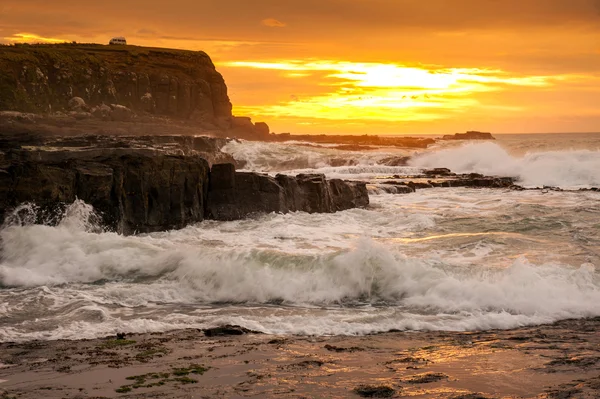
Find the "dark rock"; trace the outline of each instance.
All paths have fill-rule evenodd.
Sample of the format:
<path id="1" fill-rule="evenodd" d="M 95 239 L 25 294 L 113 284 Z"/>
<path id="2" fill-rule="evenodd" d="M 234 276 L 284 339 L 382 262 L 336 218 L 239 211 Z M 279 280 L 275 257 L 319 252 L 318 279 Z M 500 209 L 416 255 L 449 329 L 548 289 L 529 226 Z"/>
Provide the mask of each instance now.
<path id="1" fill-rule="evenodd" d="M 369 190 L 375 193 L 399 194 L 409 194 L 415 192 L 414 188 L 407 185 L 402 184 L 398 183 L 387 184 L 386 182 L 382 184 L 373 184 L 368 186 Z"/>
<path id="2" fill-rule="evenodd" d="M 354 166 L 358 164 L 356 160 L 352 159 L 336 158 L 332 158 L 328 160 L 329 165 L 333 167 L 350 166 Z"/>
<path id="3" fill-rule="evenodd" d="M 477 393 L 471 393 L 467 394 L 463 394 L 450 397 L 449 399 L 494 399 L 491 397 L 487 396 Z"/>
<path id="4" fill-rule="evenodd" d="M 444 135 L 441 140 L 495 140 L 491 133 L 475 131 L 468 131 L 465 133 L 457 133 L 453 135 Z"/>
<path id="5" fill-rule="evenodd" d="M 447 374 L 441 373 L 426 373 L 414 375 L 405 379 L 405 382 L 413 384 L 420 384 L 436 382 L 448 378 Z"/>
<path id="6" fill-rule="evenodd" d="M 392 166 L 407 166 L 409 159 L 410 161 L 410 157 L 406 156 L 402 157 L 389 157 L 382 159 L 377 163 L 381 165 Z"/>
<path id="7" fill-rule="evenodd" d="M 368 205 L 369 201 L 365 183 L 349 182 L 336 179 L 327 181 L 323 175 L 299 175 L 295 177 L 283 175 L 278 175 L 274 178 L 267 175 L 245 172 L 236 172 L 234 166 L 230 164 L 218 164 L 212 166 L 207 211 L 207 218 L 221 220 L 234 220 L 258 213 L 269 213 L 273 212 L 284 213 L 295 211 L 329 213 Z"/>
<path id="8" fill-rule="evenodd" d="M 120 104 L 136 112 L 147 112 L 187 120 L 198 120 L 216 123 L 220 120 L 231 120 L 231 105 L 223 78 L 216 70 L 209 56 L 203 52 L 136 47 L 117 51 L 108 46 L 84 44 L 78 45 L 35 45 L 3 48 L 0 54 L 0 79 L 6 92 L 0 96 L 0 109 L 41 113 L 68 109 L 73 96 L 80 98 L 91 107 L 98 107 L 102 104 Z M 97 109 L 95 115 L 102 116 L 102 112 Z M 24 66 L 22 60 L 28 60 Z"/>
<path id="9" fill-rule="evenodd" d="M 212 166 L 207 211 L 207 218 L 221 220 L 237 220 L 256 213 L 287 212 L 283 190 L 274 178 L 264 175 L 254 173 L 236 172 L 233 164 L 218 164 Z"/>
<path id="10" fill-rule="evenodd" d="M 132 120 L 134 118 L 134 114 L 132 110 L 124 106 L 116 104 L 111 104 L 110 107 L 111 108 L 110 117 L 113 121 L 123 122 Z"/>
<path id="11" fill-rule="evenodd" d="M 424 169 L 423 174 L 427 176 L 454 176 L 455 174 L 451 172 L 451 170 L 447 168 L 435 168 L 430 170 L 425 170 Z"/>
<path id="12" fill-rule="evenodd" d="M 259 332 L 250 330 L 246 328 L 240 326 L 234 325 L 226 325 L 222 326 L 213 328 L 203 329 L 204 333 L 207 337 L 226 336 L 238 335 L 251 334 L 255 334 Z"/>
<path id="13" fill-rule="evenodd" d="M 369 199 L 365 183 L 325 179 L 324 175 L 279 176 L 275 178 L 257 173 L 236 172 L 232 157 L 219 151 L 228 140 L 203 137 L 177 136 L 109 136 L 37 137 L 33 135 L 15 136 L 0 134 L 0 222 L 21 203 L 34 202 L 40 213 L 29 219 L 37 223 L 58 223 L 67 206 L 79 199 L 93 206 L 103 227 L 126 234 L 143 233 L 178 228 L 204 219 L 235 220 L 257 213 L 300 211 L 311 212 L 334 212 L 369 205 Z M 223 160 L 229 163 L 213 165 L 211 172 L 206 158 L 212 162 Z M 52 146 L 60 149 L 50 152 L 36 147 Z M 31 149 L 22 149 L 26 145 L 35 146 Z"/>
<path id="14" fill-rule="evenodd" d="M 270 129 L 268 125 L 264 122 L 256 122 L 255 125 L 255 129 L 258 135 L 263 138 L 266 139 L 268 138 L 270 133 Z"/>
<path id="15" fill-rule="evenodd" d="M 365 385 L 361 385 L 353 389 L 355 393 L 362 397 L 373 398 L 388 398 L 393 396 L 397 392 L 393 388 L 386 386 L 377 386 Z"/>
<path id="16" fill-rule="evenodd" d="M 356 347 L 339 347 L 327 344 L 323 347 L 329 351 L 338 352 L 336 353 L 347 352 L 353 352 L 362 351 L 366 350 L 364 348 Z"/>
<path id="17" fill-rule="evenodd" d="M 109 152 L 105 154 L 92 152 L 94 156 L 73 152 L 52 152 L 45 158 L 47 154 L 14 150 L 8 152 L 10 162 L 1 166 L 0 179 L 4 180 L 3 188 L 0 192 L 0 216 L 4 219 L 6 212 L 24 202 L 33 202 L 45 209 L 50 209 L 60 204 L 67 204 L 79 199 L 93 206 L 100 215 L 105 226 L 125 234 L 159 231 L 183 227 L 188 224 L 204 220 L 204 205 L 207 194 L 209 165 L 205 160 L 197 156 L 181 156 L 158 154 L 150 156 L 133 151 L 121 153 Z"/>
<path id="18" fill-rule="evenodd" d="M 413 189 L 413 190 L 420 189 L 431 188 L 435 187 L 430 183 L 428 182 L 415 182 L 411 181 L 407 183 L 407 186 Z"/>
<path id="19" fill-rule="evenodd" d="M 80 97 L 74 97 L 69 100 L 68 105 L 69 109 L 73 110 L 74 111 L 82 111 L 87 109 L 88 108 L 85 102 L 85 100 Z"/>

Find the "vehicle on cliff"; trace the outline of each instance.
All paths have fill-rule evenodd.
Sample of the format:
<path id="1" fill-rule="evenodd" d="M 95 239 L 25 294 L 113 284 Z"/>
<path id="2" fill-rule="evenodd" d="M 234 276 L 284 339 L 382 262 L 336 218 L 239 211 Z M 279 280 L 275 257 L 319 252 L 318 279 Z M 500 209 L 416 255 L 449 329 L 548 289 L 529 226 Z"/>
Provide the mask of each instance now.
<path id="1" fill-rule="evenodd" d="M 114 37 L 109 41 L 109 45 L 127 45 L 127 42 L 125 38 L 123 37 Z"/>

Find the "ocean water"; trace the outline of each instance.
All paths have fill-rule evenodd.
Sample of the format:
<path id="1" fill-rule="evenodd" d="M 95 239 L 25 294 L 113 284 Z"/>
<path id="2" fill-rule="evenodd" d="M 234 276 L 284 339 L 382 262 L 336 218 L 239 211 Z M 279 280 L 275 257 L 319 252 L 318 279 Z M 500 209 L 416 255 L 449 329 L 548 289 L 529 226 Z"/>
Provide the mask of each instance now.
<path id="1" fill-rule="evenodd" d="M 577 190 L 600 185 L 600 134 L 559 135 L 500 135 L 496 142 L 446 142 L 426 150 L 378 148 L 357 152 L 300 143 L 232 142 L 224 149 L 247 163 L 246 169 L 271 173 L 319 172 L 331 177 L 374 181 L 394 175 L 418 172 L 421 168 L 447 167 L 455 171 L 517 177 L 524 187 L 559 186 L 567 191 L 452 188 L 425 189 L 405 195 L 371 193 L 371 207 L 329 214 L 271 214 L 236 222 L 208 221 L 176 231 L 125 237 L 112 233 L 102 233 L 90 222 L 93 208 L 81 202 L 73 203 L 58 227 L 31 224 L 18 219 L 0 229 L 0 341 L 91 338 L 123 332 L 142 332 L 209 327 L 227 323 L 275 334 L 363 334 L 394 329 L 441 330 L 480 330 L 540 324 L 568 318 L 600 316 L 600 192 Z M 385 157 L 410 156 L 409 166 L 387 166 L 379 164 Z"/>

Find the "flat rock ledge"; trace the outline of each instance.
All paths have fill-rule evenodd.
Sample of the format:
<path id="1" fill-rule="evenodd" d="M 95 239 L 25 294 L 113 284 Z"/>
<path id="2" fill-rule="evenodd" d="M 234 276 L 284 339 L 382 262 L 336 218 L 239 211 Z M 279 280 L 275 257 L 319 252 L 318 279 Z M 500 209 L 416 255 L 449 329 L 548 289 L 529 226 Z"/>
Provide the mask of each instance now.
<path id="1" fill-rule="evenodd" d="M 254 173 L 236 172 L 234 164 L 214 164 L 211 168 L 206 160 L 197 154 L 178 155 L 131 149 L 115 149 L 108 151 L 30 151 L 18 149 L 0 153 L 0 222 L 6 223 L 15 220 L 15 211 L 22 203 L 35 203 L 33 222 L 51 224 L 59 222 L 56 213 L 78 199 L 93 206 L 99 217 L 100 224 L 110 230 L 125 234 L 146 233 L 181 228 L 207 219 L 222 220 L 238 220 L 258 213 L 302 211 L 314 213 L 329 213 L 369 205 L 366 183 L 328 180 L 322 175 L 271 176 Z"/>

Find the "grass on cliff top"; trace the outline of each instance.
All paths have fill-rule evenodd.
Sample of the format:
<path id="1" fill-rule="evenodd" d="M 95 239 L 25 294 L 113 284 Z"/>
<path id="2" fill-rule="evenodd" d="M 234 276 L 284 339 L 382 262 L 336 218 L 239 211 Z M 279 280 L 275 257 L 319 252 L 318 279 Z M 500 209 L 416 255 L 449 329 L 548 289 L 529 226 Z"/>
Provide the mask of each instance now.
<path id="1" fill-rule="evenodd" d="M 133 72 L 151 74 L 159 70 L 164 70 L 166 74 L 181 72 L 186 73 L 192 68 L 202 65 L 215 68 L 210 58 L 205 52 L 173 49 L 133 46 L 65 43 L 63 44 L 30 44 L 0 45 L 0 70 L 7 74 L 20 74 L 24 65 L 39 66 L 42 70 L 67 68 L 71 70 L 83 67 L 98 67 L 103 66 L 110 69 L 120 69 Z"/>
<path id="2" fill-rule="evenodd" d="M 198 51 L 152 47 L 147 47 L 131 45 L 108 45 L 88 43 L 31 44 L 21 43 L 19 44 L 10 44 L 8 45 L 0 44 L 0 58 L 2 58 L 7 54 L 15 55 L 20 54 L 25 56 L 38 51 L 50 53 L 81 51 L 87 52 L 89 54 L 98 54 L 103 56 L 110 53 L 119 54 L 123 54 L 127 53 L 134 56 L 151 55 L 162 55 L 175 56 L 178 58 L 186 58 L 209 57 L 204 51 Z"/>
<path id="3" fill-rule="evenodd" d="M 56 98 L 52 92 L 59 81 L 69 84 L 84 81 L 90 71 L 102 71 L 102 68 L 117 72 L 131 72 L 150 75 L 161 74 L 172 76 L 188 77 L 200 68 L 215 68 L 206 52 L 136 46 L 66 43 L 61 44 L 24 44 L 0 45 L 0 110 L 18 110 L 28 112 L 36 112 L 46 110 L 48 102 L 55 103 Z M 37 86 L 41 80 L 42 86 L 33 89 L 46 91 L 31 97 L 22 89 L 23 85 Z M 43 88 L 43 79 L 49 79 L 53 83 L 49 89 Z M 56 78 L 61 74 L 68 76 L 68 80 Z M 40 80 L 39 71 L 44 75 Z"/>

